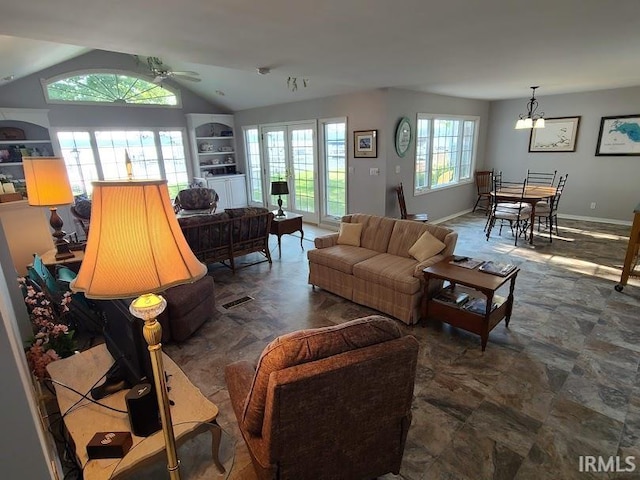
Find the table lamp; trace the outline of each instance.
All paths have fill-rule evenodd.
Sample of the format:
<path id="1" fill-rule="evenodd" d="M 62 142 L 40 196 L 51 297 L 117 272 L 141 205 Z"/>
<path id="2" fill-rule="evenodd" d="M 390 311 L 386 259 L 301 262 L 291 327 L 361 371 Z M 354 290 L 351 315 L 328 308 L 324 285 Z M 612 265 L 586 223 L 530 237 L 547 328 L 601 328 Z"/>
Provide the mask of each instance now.
<path id="1" fill-rule="evenodd" d="M 83 292 L 87 298 L 104 299 L 118 299 L 141 295 L 131 303 L 130 310 L 133 315 L 144 320 L 143 334 L 149 348 L 167 455 L 167 468 L 171 479 L 180 479 L 179 464 L 162 359 L 162 328 L 156 317 L 166 308 L 166 300 L 155 293 L 176 285 L 197 281 L 206 274 L 206 266 L 198 261 L 184 238 L 171 204 L 166 180 L 150 180 L 144 181 L 129 180 L 125 181 L 93 181 L 91 223 L 83 262 L 76 279 L 70 283 L 71 290 Z"/>
<path id="2" fill-rule="evenodd" d="M 289 195 L 288 185 L 287 181 L 273 181 L 271 184 L 271 195 L 278 195 L 278 199 L 277 202 L 279 207 L 277 212 L 276 217 L 283 217 L 286 215 L 282 209 L 282 202 L 281 195 Z"/>
<path id="3" fill-rule="evenodd" d="M 73 195 L 68 177 L 64 159 L 59 157 L 23 157 L 23 165 L 29 206 L 46 206 L 50 208 L 50 225 L 54 231 L 53 236 L 56 249 L 55 260 L 61 260 L 75 257 L 69 248 L 69 242 L 64 238 L 66 234 L 62 229 L 63 221 L 57 212 L 57 206 L 73 204 Z"/>

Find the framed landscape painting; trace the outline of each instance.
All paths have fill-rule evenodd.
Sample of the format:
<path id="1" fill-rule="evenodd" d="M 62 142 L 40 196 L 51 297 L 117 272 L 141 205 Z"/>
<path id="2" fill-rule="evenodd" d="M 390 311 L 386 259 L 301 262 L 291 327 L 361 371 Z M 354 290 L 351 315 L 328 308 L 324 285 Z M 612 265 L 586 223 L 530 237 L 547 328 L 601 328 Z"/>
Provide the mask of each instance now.
<path id="1" fill-rule="evenodd" d="M 634 115 L 602 117 L 595 155 L 600 156 L 619 156 L 640 155 L 640 114 Z"/>
<path id="2" fill-rule="evenodd" d="M 354 131 L 354 157 L 375 158 L 377 157 L 377 130 L 367 130 L 363 131 Z"/>
<path id="3" fill-rule="evenodd" d="M 545 128 L 531 129 L 529 152 L 575 152 L 580 118 L 580 116 L 571 117 L 545 118 Z"/>

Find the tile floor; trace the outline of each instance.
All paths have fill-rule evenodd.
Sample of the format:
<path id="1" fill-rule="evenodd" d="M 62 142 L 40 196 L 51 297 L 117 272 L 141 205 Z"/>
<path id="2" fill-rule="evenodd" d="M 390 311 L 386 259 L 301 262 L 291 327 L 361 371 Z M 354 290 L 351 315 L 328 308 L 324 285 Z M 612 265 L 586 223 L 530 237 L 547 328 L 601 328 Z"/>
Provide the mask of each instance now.
<path id="1" fill-rule="evenodd" d="M 534 247 L 520 241 L 516 248 L 508 230 L 498 237 L 496 230 L 488 242 L 483 233 L 484 215 L 468 214 L 443 223 L 459 232 L 456 254 L 517 263 L 521 269 L 516 286 L 514 312 L 508 330 L 502 322 L 491 333 L 486 351 L 481 351 L 479 337 L 430 319 L 402 329 L 418 338 L 421 344 L 412 419 L 400 476 L 386 475 L 384 479 L 431 480 L 640 478 L 640 473 L 603 474 L 579 472 L 580 455 L 633 456 L 640 472 L 640 281 L 634 277 L 620 294 L 613 289 L 619 279 L 630 227 L 560 219 L 560 234 L 549 244 L 547 232 L 536 236 Z M 303 328 L 330 325 L 377 312 L 308 285 L 306 253 L 301 250 L 299 238 L 284 235 L 282 258 L 278 259 L 276 238 L 270 240 L 275 262 L 241 269 L 234 275 L 222 265 L 210 268 L 216 283 L 217 314 L 185 343 L 165 345 L 165 349 L 203 393 L 220 407 L 219 422 L 237 441 L 231 479 L 256 479 L 229 402 L 223 375 L 224 365 L 239 359 L 256 359 L 266 344 L 280 334 Z M 220 305 L 249 294 L 254 300 L 225 311 Z M 312 237 L 324 231 L 305 225 L 305 250 L 313 248 Z"/>

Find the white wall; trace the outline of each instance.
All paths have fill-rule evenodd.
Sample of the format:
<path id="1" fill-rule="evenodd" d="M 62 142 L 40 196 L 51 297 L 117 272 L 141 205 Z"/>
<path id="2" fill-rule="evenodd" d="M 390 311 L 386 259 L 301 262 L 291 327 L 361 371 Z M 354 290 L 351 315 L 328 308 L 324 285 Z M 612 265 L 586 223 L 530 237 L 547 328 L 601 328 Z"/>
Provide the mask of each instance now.
<path id="1" fill-rule="evenodd" d="M 551 96 L 538 95 L 540 110 L 545 112 L 545 117 L 581 116 L 576 151 L 564 153 L 528 153 L 530 130 L 515 130 L 514 126 L 519 114 L 525 112 L 527 99 L 492 102 L 490 112 L 491 120 L 488 137 L 485 166 L 502 171 L 506 179 L 521 180 L 526 176 L 527 169 L 538 171 L 549 171 L 558 170 L 559 175 L 568 173 L 569 177 L 559 208 L 560 215 L 601 219 L 608 221 L 631 222 L 633 211 L 640 200 L 640 156 L 595 156 L 596 147 L 600 126 L 601 117 L 606 116 L 640 114 L 640 87 Z M 591 202 L 596 202 L 596 210 L 589 209 Z"/>

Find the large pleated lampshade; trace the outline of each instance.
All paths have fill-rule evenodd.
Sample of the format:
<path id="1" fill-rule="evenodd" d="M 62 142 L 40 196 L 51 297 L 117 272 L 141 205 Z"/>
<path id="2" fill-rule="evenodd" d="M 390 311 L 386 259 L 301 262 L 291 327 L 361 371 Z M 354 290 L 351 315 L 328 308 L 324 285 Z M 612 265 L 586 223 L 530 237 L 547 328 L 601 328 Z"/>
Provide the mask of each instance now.
<path id="1" fill-rule="evenodd" d="M 93 183 L 91 222 L 84 258 L 79 273 L 70 286 L 75 291 L 82 291 L 88 298 L 105 299 L 127 298 L 149 293 L 156 293 L 176 285 L 193 282 L 206 275 L 206 267 L 195 256 L 186 241 L 178 223 L 171 203 L 166 180 L 101 181 Z"/>

